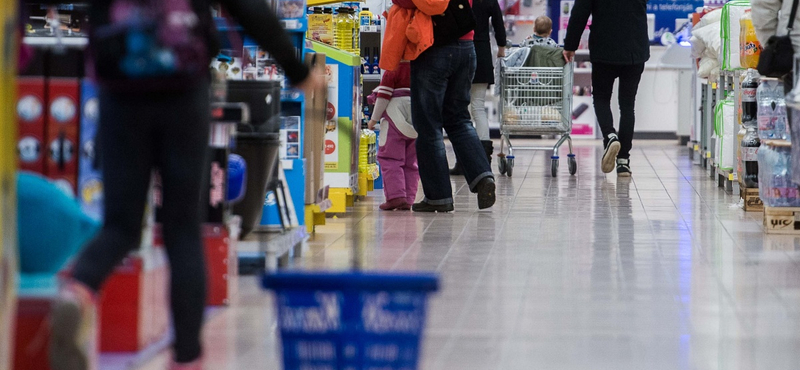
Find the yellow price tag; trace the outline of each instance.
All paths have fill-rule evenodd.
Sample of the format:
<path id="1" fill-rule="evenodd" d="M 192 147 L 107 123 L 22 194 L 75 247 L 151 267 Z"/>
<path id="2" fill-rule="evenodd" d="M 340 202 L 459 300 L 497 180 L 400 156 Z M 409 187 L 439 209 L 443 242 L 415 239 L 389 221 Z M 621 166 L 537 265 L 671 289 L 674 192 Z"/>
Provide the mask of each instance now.
<path id="1" fill-rule="evenodd" d="M 712 83 L 712 89 L 716 89 L 717 87 L 717 83 Z"/>
<path id="2" fill-rule="evenodd" d="M 694 151 L 698 151 L 699 149 L 699 145 L 695 144 L 694 147 Z"/>
<path id="3" fill-rule="evenodd" d="M 711 152 L 706 152 L 706 158 L 711 158 Z"/>
<path id="4" fill-rule="evenodd" d="M 729 181 L 733 181 L 734 179 L 734 174 L 732 173 L 728 175 L 728 179 Z"/>

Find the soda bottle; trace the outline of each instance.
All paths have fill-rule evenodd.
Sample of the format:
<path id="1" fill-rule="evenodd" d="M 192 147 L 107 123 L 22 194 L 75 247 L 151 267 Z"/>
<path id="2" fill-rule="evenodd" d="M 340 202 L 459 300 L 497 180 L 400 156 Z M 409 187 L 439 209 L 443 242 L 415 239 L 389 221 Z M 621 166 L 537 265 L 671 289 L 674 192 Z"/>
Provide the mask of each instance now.
<path id="1" fill-rule="evenodd" d="M 743 167 L 742 181 L 745 187 L 750 188 L 758 188 L 758 175 L 759 171 L 758 160 L 758 151 L 761 144 L 756 127 L 754 126 L 747 126 L 745 134 L 741 141 L 742 168 Z"/>
<path id="2" fill-rule="evenodd" d="M 756 68 L 759 60 L 762 48 L 756 36 L 756 32 L 753 25 L 751 12 L 750 10 L 746 10 L 744 15 L 740 19 L 740 33 L 739 37 L 740 47 L 740 63 L 743 68 Z"/>
<path id="3" fill-rule="evenodd" d="M 741 101 L 742 107 L 742 124 L 746 126 L 751 125 L 755 127 L 757 126 L 758 114 L 757 116 L 758 110 L 757 93 L 759 85 L 759 77 L 757 72 L 753 69 L 748 69 L 744 79 L 741 85 L 742 89 Z"/>

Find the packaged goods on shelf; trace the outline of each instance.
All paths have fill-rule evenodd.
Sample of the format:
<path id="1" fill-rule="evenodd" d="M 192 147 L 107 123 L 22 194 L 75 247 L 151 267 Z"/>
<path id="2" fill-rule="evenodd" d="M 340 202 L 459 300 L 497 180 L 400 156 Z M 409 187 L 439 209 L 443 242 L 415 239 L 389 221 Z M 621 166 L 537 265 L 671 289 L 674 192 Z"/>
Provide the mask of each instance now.
<path id="1" fill-rule="evenodd" d="M 760 196 L 765 206 L 772 207 L 800 207 L 800 193 L 797 186 L 792 180 L 792 169 L 791 146 L 789 142 L 782 140 L 768 140 L 763 142 L 761 147 L 758 152 Z"/>
<path id="2" fill-rule="evenodd" d="M 757 107 L 758 125 L 758 132 L 761 140 L 768 140 L 772 139 L 789 140 L 787 114 L 783 83 L 780 79 L 763 77 L 761 80 L 757 91 L 758 109 Z"/>
<path id="3" fill-rule="evenodd" d="M 722 10 L 720 35 L 722 40 L 721 56 L 722 70 L 735 70 L 743 68 L 740 62 L 740 45 L 739 38 L 741 26 L 740 20 L 751 7 L 749 0 L 734 0 L 725 4 Z"/>
<path id="4" fill-rule="evenodd" d="M 735 145 L 736 134 L 734 117 L 736 108 L 734 104 L 733 98 L 730 96 L 718 103 L 715 109 L 715 135 L 717 138 L 716 142 L 717 164 L 719 169 L 726 170 L 733 170 L 734 164 L 733 152 L 729 149 L 731 145 Z"/>
<path id="5" fill-rule="evenodd" d="M 334 45 L 334 21 L 332 9 L 328 8 L 324 9 L 319 8 L 315 8 L 313 13 L 308 15 L 308 27 L 307 38 L 330 45 Z"/>

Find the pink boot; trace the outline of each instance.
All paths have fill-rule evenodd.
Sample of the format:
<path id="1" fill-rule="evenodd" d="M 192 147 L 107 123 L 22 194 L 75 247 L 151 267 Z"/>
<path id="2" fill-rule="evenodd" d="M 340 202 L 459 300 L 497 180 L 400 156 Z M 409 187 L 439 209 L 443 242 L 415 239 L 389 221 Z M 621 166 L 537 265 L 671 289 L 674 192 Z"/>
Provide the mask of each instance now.
<path id="1" fill-rule="evenodd" d="M 396 198 L 390 200 L 383 204 L 381 204 L 379 208 L 382 210 L 387 210 L 387 211 L 396 209 L 401 210 L 406 210 L 410 209 L 410 208 L 407 202 L 404 198 Z"/>
<path id="2" fill-rule="evenodd" d="M 199 359 L 189 363 L 179 363 L 173 362 L 170 368 L 170 370 L 203 370 L 203 363 L 201 359 Z"/>
<path id="3" fill-rule="evenodd" d="M 52 370 L 83 370 L 96 369 L 95 359 L 98 348 L 96 308 L 96 293 L 80 282 L 70 280 L 64 282 L 59 291 L 59 297 L 53 308 L 51 316 L 51 332 L 49 350 L 50 365 Z"/>

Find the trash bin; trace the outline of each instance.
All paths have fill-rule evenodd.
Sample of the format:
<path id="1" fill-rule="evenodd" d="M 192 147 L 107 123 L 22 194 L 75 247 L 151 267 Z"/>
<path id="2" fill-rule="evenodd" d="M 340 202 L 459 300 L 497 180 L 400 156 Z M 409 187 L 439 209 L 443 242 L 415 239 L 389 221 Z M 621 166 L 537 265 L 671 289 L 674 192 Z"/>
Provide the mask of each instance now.
<path id="1" fill-rule="evenodd" d="M 247 164 L 246 187 L 244 198 L 233 207 L 233 213 L 243 218 L 240 237 L 244 238 L 254 229 L 261 219 L 267 191 L 267 186 L 274 176 L 280 148 L 280 138 L 278 133 L 252 133 L 240 132 L 237 136 L 237 141 L 234 153 L 242 156 Z"/>
<path id="2" fill-rule="evenodd" d="M 250 116 L 250 123 L 257 132 L 277 133 L 280 128 L 280 111 L 281 89 L 280 82 L 276 81 L 227 80 L 228 86 L 228 93 L 227 98 L 228 102 L 237 103 L 245 103 L 249 106 Z"/>

